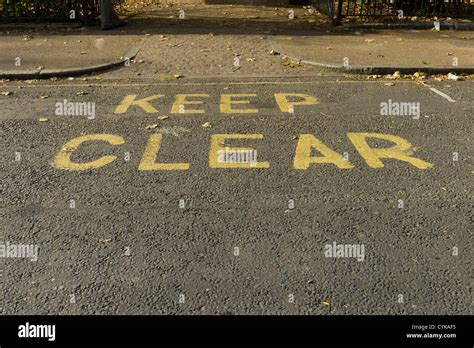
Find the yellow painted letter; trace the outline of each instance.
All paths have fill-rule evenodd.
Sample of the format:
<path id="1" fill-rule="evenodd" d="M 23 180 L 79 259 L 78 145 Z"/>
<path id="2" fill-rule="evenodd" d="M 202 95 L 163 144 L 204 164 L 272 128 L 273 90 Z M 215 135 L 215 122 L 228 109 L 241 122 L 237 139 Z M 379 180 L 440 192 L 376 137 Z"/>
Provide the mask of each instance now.
<path id="1" fill-rule="evenodd" d="M 199 101 L 199 100 L 196 101 L 186 100 L 187 97 L 209 97 L 209 95 L 207 94 L 177 94 L 175 100 L 175 101 L 172 107 L 171 113 L 176 114 L 180 113 L 193 114 L 201 114 L 205 113 L 205 110 L 199 109 L 195 109 L 185 110 L 184 107 L 186 105 L 196 105 L 203 104 L 203 101 Z"/>
<path id="2" fill-rule="evenodd" d="M 139 106 L 143 109 L 148 113 L 156 113 L 159 111 L 148 102 L 162 97 L 165 95 L 154 95 L 144 98 L 136 100 L 137 95 L 127 95 L 123 100 L 117 107 L 114 113 L 119 114 L 125 113 L 129 108 L 130 106 L 135 105 Z"/>
<path id="3" fill-rule="evenodd" d="M 141 161 L 138 169 L 142 171 L 157 170 L 185 170 L 189 169 L 190 165 L 189 163 L 157 163 L 156 161 L 157 155 L 161 146 L 162 134 L 152 134 L 149 139 Z"/>
<path id="4" fill-rule="evenodd" d="M 250 148 L 241 148 L 233 147 L 231 148 L 225 145 L 225 139 L 262 139 L 265 137 L 261 134 L 212 134 L 211 137 L 211 144 L 209 156 L 209 163 L 211 168 L 270 168 L 270 162 L 253 162 L 255 163 L 247 162 L 239 163 L 219 161 L 221 152 L 228 152 L 235 153 L 249 151 L 255 151 Z"/>
<path id="5" fill-rule="evenodd" d="M 331 163 L 342 169 L 349 169 L 355 167 L 348 161 L 344 160 L 343 156 L 332 150 L 325 145 L 316 137 L 310 134 L 301 134 L 299 139 L 294 160 L 294 169 L 308 169 L 311 163 L 318 163 L 322 164 L 327 163 Z M 312 157 L 311 154 L 313 148 L 320 152 L 324 156 L 320 157 Z"/>
<path id="6" fill-rule="evenodd" d="M 234 109 L 232 108 L 232 104 L 250 104 L 250 100 L 234 100 L 231 98 L 236 97 L 256 97 L 256 94 L 222 94 L 221 96 L 221 100 L 220 107 L 221 113 L 258 113 L 258 109 Z"/>
<path id="7" fill-rule="evenodd" d="M 374 168 L 381 168 L 385 167 L 380 158 L 390 158 L 402 161 L 407 162 L 420 169 L 430 169 L 433 165 L 420 159 L 411 156 L 411 151 L 412 145 L 406 140 L 400 137 L 388 134 L 372 133 L 348 133 L 347 135 L 358 151 L 365 160 L 369 167 Z M 366 138 L 373 138 L 386 140 L 396 144 L 395 146 L 388 148 L 371 148 L 367 143 Z"/>
<path id="8" fill-rule="evenodd" d="M 275 98 L 282 112 L 290 113 L 294 113 L 294 105 L 314 105 L 319 104 L 319 100 L 312 96 L 306 94 L 290 93 L 276 93 Z M 302 100 L 298 101 L 289 101 L 287 97 L 302 98 Z"/>
<path id="9" fill-rule="evenodd" d="M 122 137 L 110 134 L 92 134 L 78 137 L 71 140 L 65 144 L 56 156 L 52 164 L 56 169 L 71 170 L 85 170 L 99 168 L 104 166 L 112 162 L 116 159 L 116 156 L 104 156 L 92 162 L 81 163 L 73 162 L 70 158 L 73 152 L 83 143 L 89 141 L 103 141 L 113 145 L 121 145 L 125 143 L 124 139 Z"/>

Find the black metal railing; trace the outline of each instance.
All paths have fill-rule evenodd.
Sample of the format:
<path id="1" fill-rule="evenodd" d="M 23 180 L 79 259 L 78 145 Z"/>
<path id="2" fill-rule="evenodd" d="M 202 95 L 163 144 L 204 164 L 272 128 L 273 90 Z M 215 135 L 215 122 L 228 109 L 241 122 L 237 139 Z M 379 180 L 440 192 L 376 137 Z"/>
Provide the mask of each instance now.
<path id="1" fill-rule="evenodd" d="M 321 12 L 333 19 L 335 23 L 339 23 L 342 18 L 355 18 L 374 19 L 382 17 L 397 19 L 401 19 L 416 16 L 440 16 L 458 18 L 469 17 L 474 15 L 474 0 L 338 0 L 311 0 L 311 4 Z"/>
<path id="2" fill-rule="evenodd" d="M 44 20 L 49 21 L 69 21 L 76 22 L 78 21 L 89 24 L 94 23 L 96 18 L 100 13 L 100 0 L 0 0 L 0 21 L 29 21 L 33 20 L 40 21 Z"/>

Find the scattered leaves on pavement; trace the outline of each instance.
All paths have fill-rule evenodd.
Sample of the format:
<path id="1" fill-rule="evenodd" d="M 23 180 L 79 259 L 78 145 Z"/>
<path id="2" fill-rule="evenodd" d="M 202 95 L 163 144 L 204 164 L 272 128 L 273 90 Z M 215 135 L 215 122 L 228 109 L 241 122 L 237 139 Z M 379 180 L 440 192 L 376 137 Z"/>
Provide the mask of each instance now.
<path id="1" fill-rule="evenodd" d="M 400 79 L 401 76 L 400 71 L 397 71 L 395 72 L 391 75 L 386 75 L 386 78 L 391 80 Z"/>
<path id="2" fill-rule="evenodd" d="M 174 75 L 160 75 L 159 77 L 160 81 L 167 82 L 173 81 L 177 79 L 176 78 Z"/>
<path id="3" fill-rule="evenodd" d="M 291 68 L 301 67 L 300 63 L 290 59 L 284 59 L 286 60 L 282 60 L 281 64 L 284 66 Z"/>

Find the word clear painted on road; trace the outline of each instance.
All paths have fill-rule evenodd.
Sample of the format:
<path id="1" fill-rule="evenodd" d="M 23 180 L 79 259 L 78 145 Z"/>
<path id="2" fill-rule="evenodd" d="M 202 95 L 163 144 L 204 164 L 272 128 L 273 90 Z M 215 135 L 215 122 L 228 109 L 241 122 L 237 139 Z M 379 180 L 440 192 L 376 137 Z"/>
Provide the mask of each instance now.
<path id="1" fill-rule="evenodd" d="M 257 98 L 257 94 L 246 93 L 248 94 L 220 94 L 219 106 L 220 112 L 224 114 L 255 114 L 259 112 L 259 109 L 251 106 L 253 100 Z M 171 107 L 170 114 L 205 114 L 206 112 L 203 105 L 212 97 L 208 94 L 199 93 L 201 94 L 177 94 Z M 115 114 L 123 114 L 132 109 L 140 108 L 148 114 L 160 113 L 158 109 L 159 101 L 166 95 L 160 94 L 138 98 L 138 95 L 127 95 L 115 109 Z M 282 113 L 295 113 L 295 107 L 314 105 L 319 104 L 319 100 L 315 97 L 307 94 L 297 93 L 274 93 L 275 103 Z"/>
<path id="2" fill-rule="evenodd" d="M 397 160 L 422 170 L 430 169 L 433 165 L 412 155 L 413 148 L 409 141 L 398 136 L 378 133 L 355 133 L 347 133 L 347 137 L 370 168 L 379 169 L 384 167 L 384 160 Z M 109 165 L 118 158 L 113 155 L 105 155 L 89 162 L 74 162 L 71 157 L 77 151 L 81 151 L 81 145 L 90 142 L 104 142 L 104 149 L 125 144 L 125 139 L 119 135 L 109 134 L 90 134 L 80 136 L 67 142 L 57 154 L 54 159 L 52 164 L 55 168 L 63 170 L 76 171 L 95 169 Z M 327 146 L 313 134 L 301 134 L 298 138 L 294 155 L 293 167 L 298 170 L 306 170 L 317 165 L 331 165 L 344 170 L 351 169 L 356 166 L 342 155 Z M 264 140 L 264 134 L 212 134 L 210 140 L 209 158 L 208 159 L 210 168 L 234 169 L 238 168 L 247 169 L 264 169 L 269 168 L 271 164 L 267 161 L 241 162 L 226 162 L 221 160 L 223 151 L 253 151 L 254 149 L 246 147 L 230 147 L 231 140 Z M 138 167 L 139 171 L 152 171 L 187 170 L 191 167 L 191 163 L 165 163 L 159 162 L 158 157 L 163 139 L 163 134 L 151 134 L 149 138 Z M 377 148 L 369 146 L 369 140 L 377 139 L 392 143 L 391 147 Z M 319 156 L 312 156 L 315 151 L 319 152 Z"/>

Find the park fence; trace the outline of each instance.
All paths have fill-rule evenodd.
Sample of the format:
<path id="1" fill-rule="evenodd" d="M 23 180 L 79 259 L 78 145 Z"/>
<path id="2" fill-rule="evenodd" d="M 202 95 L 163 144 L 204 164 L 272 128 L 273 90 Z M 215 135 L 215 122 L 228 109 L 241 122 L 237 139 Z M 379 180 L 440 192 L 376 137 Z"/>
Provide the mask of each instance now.
<path id="1" fill-rule="evenodd" d="M 54 21 L 63 21 L 82 22 L 88 24 L 95 23 L 96 17 L 100 15 L 100 0 L 0 0 L 0 21 Z"/>
<path id="2" fill-rule="evenodd" d="M 369 21 L 373 21 L 379 19 L 390 19 L 397 20 L 417 16 L 433 16 L 457 18 L 467 18 L 474 15 L 474 0 L 338 0 L 310 0 L 312 5 L 321 12 L 327 15 L 337 24 L 344 18 L 360 19 Z"/>

